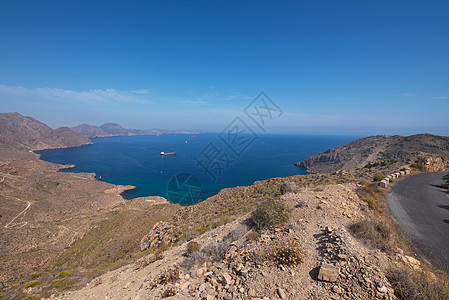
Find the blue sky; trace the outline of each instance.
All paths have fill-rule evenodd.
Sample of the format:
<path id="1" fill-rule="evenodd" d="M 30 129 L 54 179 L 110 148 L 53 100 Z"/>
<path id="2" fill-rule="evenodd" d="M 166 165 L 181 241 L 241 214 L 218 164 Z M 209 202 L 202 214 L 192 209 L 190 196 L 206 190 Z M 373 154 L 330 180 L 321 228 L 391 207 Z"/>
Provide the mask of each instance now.
<path id="1" fill-rule="evenodd" d="M 34 117 L 53 127 L 86 123 L 100 125 L 105 122 L 118 122 L 126 127 L 141 128 L 192 128 L 219 132 L 237 116 L 245 117 L 243 110 L 262 90 L 285 112 L 267 124 L 267 132 L 342 134 L 410 134 L 426 132 L 449 135 L 449 1 L 211 1 L 161 1 L 0 1 L 0 112 L 16 111 Z"/>

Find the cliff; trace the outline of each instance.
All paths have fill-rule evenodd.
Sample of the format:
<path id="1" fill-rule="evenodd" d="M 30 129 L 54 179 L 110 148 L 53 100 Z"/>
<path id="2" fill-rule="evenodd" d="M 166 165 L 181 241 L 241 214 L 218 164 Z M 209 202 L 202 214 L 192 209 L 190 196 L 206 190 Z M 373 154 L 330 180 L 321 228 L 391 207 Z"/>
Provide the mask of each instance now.
<path id="1" fill-rule="evenodd" d="M 390 136 L 384 135 L 372 136 L 355 140 L 349 143 L 334 149 L 330 149 L 312 156 L 295 164 L 298 166 L 307 168 L 311 172 L 331 172 L 339 170 L 345 170 L 354 169 L 358 167 L 363 167 L 372 163 L 381 163 L 388 160 L 402 159 L 413 156 L 429 154 L 440 156 L 444 158 L 449 158 L 449 137 L 426 134 L 420 134 L 409 136 Z"/>

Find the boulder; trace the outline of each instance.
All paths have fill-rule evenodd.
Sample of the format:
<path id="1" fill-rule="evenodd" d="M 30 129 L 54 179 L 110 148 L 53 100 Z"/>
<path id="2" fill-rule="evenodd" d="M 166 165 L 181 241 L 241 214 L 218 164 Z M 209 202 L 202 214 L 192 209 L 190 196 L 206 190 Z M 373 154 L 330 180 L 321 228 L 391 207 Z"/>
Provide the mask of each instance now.
<path id="1" fill-rule="evenodd" d="M 405 171 L 400 171 L 401 176 L 404 176 L 406 174 Z"/>
<path id="2" fill-rule="evenodd" d="M 285 182 L 281 185 L 280 190 L 282 195 L 286 194 L 287 193 L 295 193 L 298 189 L 298 187 L 296 183 L 294 182 Z"/>
<path id="3" fill-rule="evenodd" d="M 410 169 L 406 169 L 405 172 L 406 176 L 407 175 L 411 173 Z"/>
<path id="4" fill-rule="evenodd" d="M 322 264 L 319 269 L 318 276 L 318 280 L 322 281 L 333 282 L 337 281 L 337 280 L 339 276 L 339 268 L 333 265 L 327 264 Z"/>
<path id="5" fill-rule="evenodd" d="M 379 187 L 386 188 L 387 188 L 388 184 L 388 181 L 386 180 L 382 180 L 379 185 L 381 186 Z"/>

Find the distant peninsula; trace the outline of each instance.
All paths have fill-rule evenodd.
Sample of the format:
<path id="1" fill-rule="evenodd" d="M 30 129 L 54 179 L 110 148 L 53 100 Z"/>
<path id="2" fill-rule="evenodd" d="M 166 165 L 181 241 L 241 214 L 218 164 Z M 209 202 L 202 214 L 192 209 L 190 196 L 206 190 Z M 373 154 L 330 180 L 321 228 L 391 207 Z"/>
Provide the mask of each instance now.
<path id="1" fill-rule="evenodd" d="M 146 135 L 157 135 L 174 133 L 195 134 L 199 134 L 204 132 L 197 130 L 179 130 L 157 129 L 151 129 L 147 130 L 127 128 L 122 127 L 122 125 L 115 123 L 105 123 L 104 125 L 98 126 L 86 124 L 82 124 L 71 128 L 72 130 L 81 134 L 88 138 L 102 137 L 123 136 Z"/>

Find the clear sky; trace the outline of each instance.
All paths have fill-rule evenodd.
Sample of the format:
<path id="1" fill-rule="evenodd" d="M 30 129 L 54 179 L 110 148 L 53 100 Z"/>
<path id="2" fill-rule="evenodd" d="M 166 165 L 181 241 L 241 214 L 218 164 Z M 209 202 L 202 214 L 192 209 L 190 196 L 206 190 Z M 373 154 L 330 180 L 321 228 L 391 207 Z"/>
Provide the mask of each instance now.
<path id="1" fill-rule="evenodd" d="M 263 0 L 187 1 L 9 1 L 1 0 L 0 5 L 0 112 L 17 112 L 34 117 L 53 127 L 77 125 L 83 123 L 98 125 L 108 122 L 117 122 L 132 128 L 187 128 L 220 131 L 237 116 L 244 117 L 243 110 L 262 90 L 285 112 L 267 125 L 267 132 L 369 134 L 410 134 L 426 132 L 449 135 L 449 1 L 358 1 L 267 1 Z"/>

